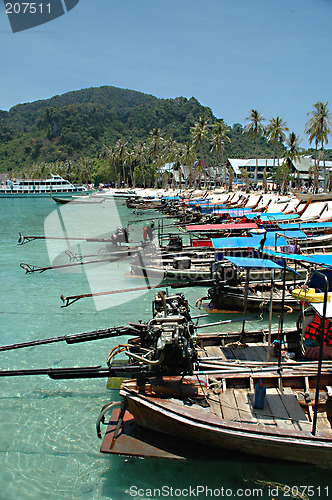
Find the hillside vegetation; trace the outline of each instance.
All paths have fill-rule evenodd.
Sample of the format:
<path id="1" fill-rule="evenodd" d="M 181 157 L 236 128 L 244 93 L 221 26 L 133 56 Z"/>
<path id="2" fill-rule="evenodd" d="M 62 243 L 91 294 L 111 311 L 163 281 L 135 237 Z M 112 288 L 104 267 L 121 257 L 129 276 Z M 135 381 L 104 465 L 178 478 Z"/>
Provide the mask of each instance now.
<path id="1" fill-rule="evenodd" d="M 210 108 L 204 107 L 194 98 L 161 99 L 140 92 L 108 86 L 73 91 L 47 99 L 15 106 L 8 111 L 0 111 L 0 172 L 8 172 L 24 175 L 42 175 L 46 165 L 59 170 L 73 180 L 88 181 L 97 176 L 103 181 L 116 181 L 121 177 L 132 177 L 136 167 L 136 176 L 146 177 L 145 182 L 151 183 L 159 166 L 166 161 L 178 160 L 185 157 L 185 147 L 192 144 L 191 129 L 202 117 L 206 120 L 210 130 L 217 121 Z M 255 144 L 243 131 L 242 125 L 236 124 L 226 132 L 230 139 L 224 142 L 223 158 L 236 157 L 240 158 L 255 157 Z M 274 146 L 263 137 L 258 140 L 259 157 L 274 157 Z M 204 149 L 208 163 L 218 162 L 217 157 L 209 151 L 211 144 L 206 142 Z M 202 148 L 196 147 L 196 154 L 191 159 L 200 159 L 203 153 Z M 121 156 L 121 150 L 126 151 L 126 155 Z M 145 171 L 141 169 L 143 163 Z"/>

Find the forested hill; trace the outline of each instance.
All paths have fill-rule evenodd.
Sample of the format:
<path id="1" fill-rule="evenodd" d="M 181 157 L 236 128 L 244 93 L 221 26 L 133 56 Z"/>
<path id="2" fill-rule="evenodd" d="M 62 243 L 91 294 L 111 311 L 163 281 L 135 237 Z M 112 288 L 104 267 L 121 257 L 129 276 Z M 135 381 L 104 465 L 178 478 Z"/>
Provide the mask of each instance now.
<path id="1" fill-rule="evenodd" d="M 18 170 L 36 163 L 75 160 L 82 156 L 96 157 L 101 150 L 104 143 L 112 147 L 117 140 L 122 138 L 130 143 L 135 143 L 147 140 L 152 129 L 158 126 L 165 137 L 170 137 L 179 142 L 187 142 L 190 138 L 190 127 L 202 116 L 208 118 L 212 124 L 215 120 L 210 109 L 203 106 L 194 98 L 159 99 L 151 95 L 109 86 L 91 88 L 70 92 L 44 100 L 18 105 L 8 111 L 0 111 L 0 171 L 4 172 L 9 169 Z"/>
<path id="2" fill-rule="evenodd" d="M 209 136 L 205 141 L 204 150 L 209 162 L 214 161 L 214 154 L 210 153 L 212 125 L 217 121 L 210 108 L 202 106 L 194 97 L 189 99 L 182 97 L 171 99 L 162 99 L 136 91 L 107 86 L 73 91 L 44 100 L 16 105 L 8 111 L 0 111 L 0 172 L 12 171 L 12 173 L 29 172 L 31 167 L 58 162 L 76 162 L 83 158 L 97 166 L 104 144 L 112 149 L 120 138 L 131 151 L 152 140 L 150 132 L 157 129 L 161 137 L 172 140 L 177 144 L 190 144 L 192 140 L 190 129 L 203 117 L 209 125 Z M 251 158 L 256 156 L 254 140 L 243 133 L 243 126 L 237 123 L 228 129 L 227 134 L 230 140 L 224 140 L 224 157 Z M 273 157 L 276 152 L 272 142 L 263 137 L 258 140 L 258 156 L 262 158 Z M 200 157 L 200 148 L 196 147 L 196 159 Z M 279 153 L 281 157 L 284 149 L 280 143 Z M 248 110 L 244 110 L 244 116 L 248 115 Z M 326 160 L 331 155 L 326 154 Z"/>

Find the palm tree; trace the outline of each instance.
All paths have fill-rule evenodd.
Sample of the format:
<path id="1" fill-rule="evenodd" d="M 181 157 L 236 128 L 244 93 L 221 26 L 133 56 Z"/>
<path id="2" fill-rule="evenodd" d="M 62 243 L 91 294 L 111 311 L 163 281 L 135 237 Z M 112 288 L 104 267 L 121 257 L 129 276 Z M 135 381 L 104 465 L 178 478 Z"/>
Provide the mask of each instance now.
<path id="1" fill-rule="evenodd" d="M 317 161 L 317 154 L 318 144 L 321 143 L 321 147 L 323 159 L 324 169 L 324 188 L 326 188 L 326 171 L 324 151 L 324 143 L 328 144 L 328 137 L 331 133 L 331 115 L 327 108 L 328 102 L 318 102 L 314 104 L 314 110 L 307 114 L 312 116 L 308 121 L 305 126 L 305 133 L 309 136 L 309 140 L 310 144 L 315 139 L 315 147 L 316 151 L 315 160 L 315 164 Z"/>
<path id="2" fill-rule="evenodd" d="M 249 193 L 250 191 L 250 178 L 247 169 L 244 167 L 242 167 L 240 168 L 241 172 L 241 176 L 243 180 L 244 180 L 246 193 Z"/>
<path id="3" fill-rule="evenodd" d="M 303 154 L 303 150 L 300 146 L 300 141 L 299 137 L 293 132 L 291 132 L 286 140 L 286 144 L 287 148 L 285 155 L 284 162 L 282 166 L 283 176 L 282 193 L 285 194 L 287 190 L 287 184 L 288 176 L 291 171 L 291 167 L 295 160 L 302 158 Z"/>
<path id="4" fill-rule="evenodd" d="M 112 168 L 113 167 L 115 175 L 115 186 L 117 187 L 118 178 L 117 165 L 117 156 L 115 150 L 104 144 L 104 146 L 103 146 L 107 159 L 108 157 L 110 167 Z M 109 176 L 110 178 L 111 181 L 111 172 Z"/>
<path id="5" fill-rule="evenodd" d="M 278 116 L 275 118 L 271 118 L 266 129 L 267 133 L 268 139 L 272 141 L 274 145 L 275 149 L 274 162 L 277 156 L 277 185 L 280 185 L 280 177 L 279 154 L 279 142 L 283 143 L 286 137 L 286 134 L 289 130 L 282 118 Z"/>
<path id="6" fill-rule="evenodd" d="M 129 172 L 130 174 L 131 184 L 134 188 L 135 186 L 135 180 L 133 176 L 133 164 L 135 167 L 136 157 L 136 153 L 134 149 L 133 148 L 131 149 L 127 149 L 126 157 L 125 162 L 129 167 Z"/>
<path id="7" fill-rule="evenodd" d="M 196 124 L 189 130 L 191 131 L 192 143 L 195 148 L 199 148 L 200 153 L 200 157 L 203 169 L 204 176 L 205 182 L 205 186 L 207 186 L 207 180 L 206 163 L 204 153 L 204 146 L 208 139 L 209 132 L 208 125 L 208 121 L 204 117 L 200 117 L 198 122 L 194 123 Z"/>
<path id="8" fill-rule="evenodd" d="M 223 174 L 223 178 L 222 180 L 224 184 L 225 180 L 225 171 L 224 158 L 223 154 L 225 141 L 231 142 L 230 137 L 226 134 L 231 130 L 226 124 L 223 119 L 219 119 L 213 127 L 212 131 L 213 135 L 212 140 L 212 146 L 211 151 L 215 151 L 216 157 L 216 165 L 218 162 L 218 154 L 221 150 L 222 159 L 221 160 Z"/>
<path id="9" fill-rule="evenodd" d="M 189 188 L 193 186 L 193 167 L 196 157 L 196 152 L 194 148 L 190 143 L 185 143 L 187 144 L 179 144 L 178 157 L 178 161 L 183 165 L 187 166 L 189 170 L 188 181 Z"/>
<path id="10" fill-rule="evenodd" d="M 127 150 L 126 147 L 127 143 L 125 143 L 122 139 L 118 139 L 115 145 L 114 149 L 116 157 L 116 161 L 120 168 L 122 165 L 122 170 L 123 182 L 124 186 L 126 184 L 125 171 L 125 166 L 127 154 Z"/>
<path id="11" fill-rule="evenodd" d="M 155 184 L 159 183 L 160 181 L 160 170 L 162 161 L 163 153 L 163 147 L 164 139 L 161 135 L 161 131 L 159 128 L 155 127 L 152 131 L 150 131 L 151 140 L 150 145 L 150 153 L 152 157 L 152 160 L 156 163 L 157 171 L 157 176 Z"/>
<path id="12" fill-rule="evenodd" d="M 255 175 L 255 181 L 257 184 L 258 176 L 258 149 L 257 151 L 258 143 L 258 138 L 262 136 L 265 132 L 265 128 L 263 124 L 265 118 L 256 110 L 252 109 L 250 115 L 246 120 L 249 120 L 249 122 L 244 128 L 243 132 L 252 137 L 255 141 L 255 154 L 256 158 Z"/>
<path id="13" fill-rule="evenodd" d="M 93 162 L 92 158 L 86 157 L 81 157 L 76 163 L 78 181 L 84 184 L 87 184 L 91 179 L 91 166 Z"/>
<path id="14" fill-rule="evenodd" d="M 173 165 L 174 168 L 174 164 L 177 163 L 181 166 L 182 156 L 182 150 L 181 145 L 171 138 L 167 138 L 165 141 L 164 146 L 164 156 L 165 162 L 169 164 L 169 168 Z M 171 171 L 167 172 L 167 182 L 169 182 L 170 176 L 170 172 Z"/>
<path id="15" fill-rule="evenodd" d="M 142 142 L 141 142 L 135 146 L 136 160 L 138 163 L 140 167 L 142 176 L 143 186 L 145 189 L 146 185 L 146 180 L 145 175 L 144 166 L 147 160 L 147 149 L 146 145 Z"/>

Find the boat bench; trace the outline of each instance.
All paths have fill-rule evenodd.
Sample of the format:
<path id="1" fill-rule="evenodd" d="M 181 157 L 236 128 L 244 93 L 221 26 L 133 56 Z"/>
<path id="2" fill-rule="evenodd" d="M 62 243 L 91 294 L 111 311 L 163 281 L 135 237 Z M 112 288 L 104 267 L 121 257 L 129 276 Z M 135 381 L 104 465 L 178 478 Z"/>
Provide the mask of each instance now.
<path id="1" fill-rule="evenodd" d="M 228 389 L 224 392 L 209 395 L 210 411 L 223 419 L 245 423 L 254 423 L 258 425 L 273 426 L 281 429 L 311 431 L 312 426 L 297 400 L 296 396 L 290 388 L 285 388 L 281 390 L 277 388 L 267 388 L 265 405 L 263 409 L 257 409 L 253 407 L 254 399 L 254 393 L 246 389 Z"/>

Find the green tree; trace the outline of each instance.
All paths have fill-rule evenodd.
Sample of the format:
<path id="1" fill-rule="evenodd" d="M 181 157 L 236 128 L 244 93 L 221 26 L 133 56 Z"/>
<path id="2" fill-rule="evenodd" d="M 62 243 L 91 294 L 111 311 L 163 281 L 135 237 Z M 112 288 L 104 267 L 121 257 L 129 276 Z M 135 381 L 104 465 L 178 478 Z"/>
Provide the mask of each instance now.
<path id="1" fill-rule="evenodd" d="M 106 174 L 108 178 L 105 180 L 109 181 L 112 181 L 114 177 L 116 187 L 117 187 L 118 178 L 117 165 L 117 158 L 115 150 L 106 145 L 103 146 L 105 153 L 105 155 L 108 161 L 109 167 L 110 167 L 108 173 Z M 112 169 L 114 172 L 114 176 L 112 174 Z"/>
<path id="2" fill-rule="evenodd" d="M 279 153 L 279 144 L 284 142 L 285 138 L 286 138 L 286 134 L 289 130 L 286 124 L 283 119 L 278 116 L 275 118 L 271 118 L 267 126 L 266 130 L 268 139 L 271 140 L 274 146 L 274 167 L 275 165 L 275 158 L 277 158 L 277 185 L 280 185 L 280 176 Z"/>
<path id="3" fill-rule="evenodd" d="M 200 117 L 198 122 L 196 122 L 194 126 L 190 129 L 192 141 L 192 144 L 196 149 L 199 148 L 200 156 L 203 172 L 205 182 L 205 186 L 207 186 L 207 164 L 205 158 L 204 149 L 205 145 L 208 141 L 209 136 L 208 121 L 204 117 Z"/>
<path id="4" fill-rule="evenodd" d="M 222 152 L 221 153 L 221 163 L 223 172 L 223 176 L 222 181 L 224 184 L 226 176 L 225 174 L 224 153 L 224 148 L 225 142 L 231 143 L 231 140 L 228 134 L 230 131 L 230 127 L 227 126 L 223 119 L 219 119 L 214 125 L 212 131 L 212 144 L 211 151 L 216 153 L 215 154 L 216 165 L 218 165 L 218 153 Z"/>
<path id="5" fill-rule="evenodd" d="M 264 119 L 263 115 L 256 110 L 252 109 L 249 117 L 245 119 L 250 121 L 244 128 L 243 133 L 245 133 L 249 136 L 253 138 L 255 142 L 255 156 L 256 160 L 255 173 L 255 181 L 257 184 L 258 178 L 258 138 L 264 135 L 265 129 L 264 124 L 263 126 Z"/>
<path id="6" fill-rule="evenodd" d="M 323 160 L 324 170 L 324 188 L 326 188 L 327 181 L 326 172 L 325 158 L 324 151 L 324 143 L 328 144 L 328 137 L 331 133 L 331 115 L 327 107 L 328 103 L 318 102 L 314 104 L 314 110 L 307 114 L 312 116 L 307 122 L 305 126 L 305 132 L 309 137 L 310 145 L 314 139 L 315 143 L 315 148 L 316 152 L 315 157 L 315 164 L 318 160 L 318 169 L 319 167 L 319 161 L 317 157 L 318 144 L 321 143 L 321 148 Z"/>
<path id="7" fill-rule="evenodd" d="M 160 184 L 160 172 L 161 166 L 163 159 L 163 147 L 164 139 L 161 134 L 161 130 L 156 127 L 150 132 L 150 155 L 153 163 L 155 164 L 157 172 L 156 183 Z"/>
<path id="8" fill-rule="evenodd" d="M 115 154 L 115 160 L 120 170 L 122 166 L 122 177 L 123 185 L 129 184 L 126 181 L 125 167 L 126 163 L 127 156 L 127 152 L 126 145 L 128 144 L 121 139 L 117 139 L 119 140 L 116 142 L 114 150 Z"/>
<path id="9" fill-rule="evenodd" d="M 302 158 L 303 154 L 303 150 L 300 146 L 300 140 L 298 136 L 293 132 L 291 132 L 286 140 L 286 145 L 287 149 L 285 154 L 284 161 L 282 168 L 283 177 L 282 192 L 284 195 L 287 191 L 287 188 L 289 176 L 291 173 L 291 167 L 295 160 Z"/>
<path id="10" fill-rule="evenodd" d="M 137 166 L 140 168 L 141 177 L 141 181 L 143 185 L 144 189 L 146 186 L 146 179 L 144 166 L 145 166 L 147 161 L 148 151 L 147 147 L 145 143 L 141 141 L 140 143 L 136 144 L 135 149 L 134 147 L 135 153 Z M 137 180 L 138 176 L 138 172 L 135 166 L 134 173 L 137 172 L 135 179 L 135 182 L 139 182 Z"/>

